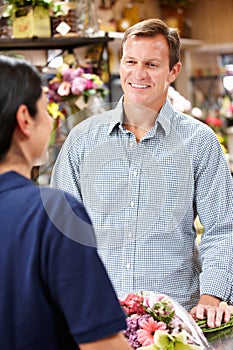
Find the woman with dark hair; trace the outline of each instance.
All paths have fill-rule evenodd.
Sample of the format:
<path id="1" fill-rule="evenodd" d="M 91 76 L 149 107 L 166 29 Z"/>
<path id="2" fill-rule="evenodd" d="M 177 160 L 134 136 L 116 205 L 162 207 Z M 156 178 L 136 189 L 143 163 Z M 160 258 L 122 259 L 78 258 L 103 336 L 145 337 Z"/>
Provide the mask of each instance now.
<path id="1" fill-rule="evenodd" d="M 40 75 L 31 64 L 23 60 L 1 55 L 0 60 L 0 200 L 1 205 L 0 216 L 0 330 L 0 349 L 9 350 L 17 349 L 48 350 L 70 349 L 95 350 L 127 350 L 131 349 L 121 332 L 126 327 L 125 318 L 109 278 L 97 253 L 95 237 L 91 222 L 82 204 L 69 194 L 59 190 L 36 186 L 30 179 L 32 166 L 41 164 L 44 160 L 52 129 L 52 121 L 47 112 L 47 101 L 42 89 Z"/>

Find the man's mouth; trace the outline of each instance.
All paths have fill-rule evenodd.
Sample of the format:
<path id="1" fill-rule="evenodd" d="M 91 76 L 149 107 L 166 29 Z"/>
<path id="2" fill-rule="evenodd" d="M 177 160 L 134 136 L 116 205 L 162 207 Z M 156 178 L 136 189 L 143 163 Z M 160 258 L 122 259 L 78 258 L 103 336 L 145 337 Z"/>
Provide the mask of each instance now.
<path id="1" fill-rule="evenodd" d="M 133 88 L 140 89 L 145 89 L 151 86 L 149 85 L 143 85 L 131 83 L 129 83 Z"/>

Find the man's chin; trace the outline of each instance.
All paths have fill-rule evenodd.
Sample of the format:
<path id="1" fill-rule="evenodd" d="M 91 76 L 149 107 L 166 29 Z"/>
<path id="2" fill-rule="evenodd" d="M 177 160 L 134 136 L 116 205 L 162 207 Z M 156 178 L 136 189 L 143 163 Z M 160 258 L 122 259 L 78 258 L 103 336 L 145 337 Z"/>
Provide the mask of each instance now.
<path id="1" fill-rule="evenodd" d="M 127 98 L 124 99 L 124 102 L 131 104 L 137 105 L 140 106 L 146 106 L 144 107 L 148 106 L 148 101 L 149 101 L 148 97 L 144 96 L 143 92 L 140 93 L 134 94 L 132 94 L 128 95 Z"/>

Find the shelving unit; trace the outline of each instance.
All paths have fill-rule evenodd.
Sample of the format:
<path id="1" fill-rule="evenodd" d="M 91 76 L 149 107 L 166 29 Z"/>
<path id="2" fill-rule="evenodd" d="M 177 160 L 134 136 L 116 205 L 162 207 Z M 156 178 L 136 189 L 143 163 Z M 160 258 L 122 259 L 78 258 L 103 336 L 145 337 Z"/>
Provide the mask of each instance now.
<path id="1" fill-rule="evenodd" d="M 106 52 L 107 54 L 104 59 L 107 61 L 107 65 L 109 77 L 108 85 L 110 93 L 109 94 L 109 101 L 111 101 L 111 83 L 109 65 L 109 50 L 108 46 L 109 42 L 113 41 L 114 39 L 109 37 L 108 35 L 104 33 L 105 34 L 97 37 L 63 37 L 41 38 L 24 38 L 20 39 L 16 38 L 0 38 L 0 51 L 4 52 L 13 51 L 33 51 L 45 50 L 46 52 L 49 50 L 55 50 L 59 49 L 63 51 L 67 51 L 71 53 L 78 48 L 101 44 L 102 48 L 98 64 L 99 66 L 103 57 L 103 53 Z M 44 166 L 40 167 L 35 167 L 32 172 L 32 177 L 34 181 L 37 181 L 38 177 L 43 177 L 49 180 L 50 172 L 55 160 L 58 153 L 61 148 L 63 141 L 54 143 L 49 149 L 50 157 L 50 162 Z M 67 134 L 69 131 L 67 128 Z"/>
<path id="2" fill-rule="evenodd" d="M 15 38 L 0 38 L 0 50 L 51 50 L 53 49 L 72 50 L 75 48 L 92 45 L 99 44 L 107 45 L 109 41 L 115 40 L 107 35 L 95 37 L 63 37 L 41 38 L 25 38 L 21 39 Z"/>
<path id="3" fill-rule="evenodd" d="M 196 90 L 197 90 L 202 92 L 205 97 L 206 95 L 205 101 L 202 103 L 206 104 L 206 108 L 207 108 L 209 104 L 214 103 L 217 99 L 221 94 L 221 89 L 223 93 L 224 89 L 222 85 L 221 80 L 222 77 L 219 75 L 215 75 L 211 76 L 202 76 L 192 77 L 190 78 L 193 88 L 193 102 L 195 106 L 197 102 L 196 99 Z"/>
<path id="4" fill-rule="evenodd" d="M 184 49 L 197 47 L 203 45 L 203 41 L 199 40 L 183 38 L 181 38 L 181 49 Z M 119 44 L 119 40 L 120 42 L 123 37 L 124 33 L 122 32 L 109 32 L 108 34 L 109 38 L 115 39 L 114 40 L 113 45 L 116 44 L 120 45 Z M 102 31 L 100 31 L 100 35 L 104 35 L 104 32 Z"/>
<path id="5" fill-rule="evenodd" d="M 100 68 L 101 61 L 103 56 L 103 52 L 107 52 L 107 57 L 106 59 L 109 79 L 107 83 L 109 90 L 109 101 L 111 101 L 111 81 L 110 77 L 111 73 L 109 67 L 109 54 L 108 43 L 114 40 L 113 38 L 109 37 L 107 33 L 102 33 L 102 35 L 94 37 L 80 37 L 76 36 L 72 37 L 62 37 L 40 38 L 3 38 L 0 39 L 0 51 L 18 51 L 16 50 L 24 51 L 31 50 L 29 51 L 47 50 L 45 51 L 59 49 L 63 51 L 67 51 L 71 54 L 74 50 L 74 49 L 100 44 L 102 45 L 102 51 L 99 60 L 98 65 Z"/>

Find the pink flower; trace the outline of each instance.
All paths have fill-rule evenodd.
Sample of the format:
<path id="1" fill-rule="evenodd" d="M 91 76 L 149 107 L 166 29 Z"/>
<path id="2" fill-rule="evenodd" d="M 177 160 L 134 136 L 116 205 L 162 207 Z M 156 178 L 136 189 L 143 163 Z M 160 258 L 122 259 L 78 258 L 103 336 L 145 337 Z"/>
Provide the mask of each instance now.
<path id="1" fill-rule="evenodd" d="M 70 94 L 71 84 L 71 83 L 67 81 L 63 81 L 59 87 L 57 91 L 57 93 L 61 96 L 68 96 Z"/>
<path id="2" fill-rule="evenodd" d="M 133 293 L 129 293 L 125 299 L 120 301 L 123 308 L 128 316 L 134 314 L 142 315 L 146 313 L 146 311 L 143 305 L 143 296 L 140 296 Z"/>
<path id="3" fill-rule="evenodd" d="M 147 307 L 153 308 L 154 305 L 161 302 L 164 298 L 164 295 L 160 294 L 162 295 L 145 296 L 144 299 L 144 305 Z"/>
<path id="4" fill-rule="evenodd" d="M 223 121 L 220 118 L 212 116 L 208 116 L 205 121 L 207 124 L 213 127 L 221 127 L 223 125 Z"/>
<path id="5" fill-rule="evenodd" d="M 78 77 L 74 78 L 74 79 L 72 83 L 71 90 L 73 94 L 78 95 L 85 90 L 86 86 L 86 79 L 81 77 Z"/>
<path id="6" fill-rule="evenodd" d="M 75 69 L 71 68 L 67 68 L 62 71 L 63 80 L 66 81 L 72 82 L 76 77 L 80 77 L 84 72 L 84 69 L 79 67 L 80 68 Z"/>
<path id="7" fill-rule="evenodd" d="M 64 69 L 62 72 L 63 80 L 66 81 L 72 81 L 73 69 L 71 68 L 66 68 L 68 69 Z"/>
<path id="8" fill-rule="evenodd" d="M 166 324 L 162 322 L 159 322 L 155 321 L 151 316 L 150 318 L 146 320 L 147 319 L 142 320 L 139 325 L 141 329 L 137 330 L 138 341 L 143 345 L 141 346 L 147 346 L 153 344 L 154 344 L 154 333 L 158 330 L 166 330 Z"/>
<path id="9" fill-rule="evenodd" d="M 49 89 L 56 91 L 60 85 L 62 83 L 58 80 L 53 79 L 49 84 Z"/>
<path id="10" fill-rule="evenodd" d="M 53 102 L 53 101 L 57 102 L 61 102 L 62 100 L 61 96 L 57 94 L 57 92 L 53 90 L 49 89 L 48 92 L 48 94 L 49 102 Z"/>
<path id="11" fill-rule="evenodd" d="M 86 80 L 86 89 L 85 87 L 86 91 L 88 89 L 95 88 L 93 82 L 90 80 Z"/>
<path id="12" fill-rule="evenodd" d="M 83 74 L 85 73 L 84 69 L 80 67 L 79 67 L 73 70 L 73 77 L 79 77 Z"/>
<path id="13" fill-rule="evenodd" d="M 74 103 L 74 97 L 76 100 L 78 96 L 83 96 L 86 103 L 90 96 L 96 95 L 104 98 L 104 96 L 108 91 L 104 85 L 103 81 L 96 74 L 87 73 L 87 68 L 78 67 L 76 68 L 64 68 L 58 71 L 55 77 L 54 77 L 49 81 L 47 91 L 46 90 L 48 100 L 50 105 L 54 102 L 61 104 L 59 107 L 65 109 L 62 101 L 67 101 L 72 106 Z M 98 83 L 94 85 L 94 81 Z M 48 106 L 50 108 L 49 112 L 53 110 Z"/>

